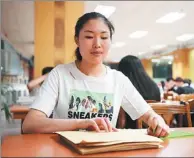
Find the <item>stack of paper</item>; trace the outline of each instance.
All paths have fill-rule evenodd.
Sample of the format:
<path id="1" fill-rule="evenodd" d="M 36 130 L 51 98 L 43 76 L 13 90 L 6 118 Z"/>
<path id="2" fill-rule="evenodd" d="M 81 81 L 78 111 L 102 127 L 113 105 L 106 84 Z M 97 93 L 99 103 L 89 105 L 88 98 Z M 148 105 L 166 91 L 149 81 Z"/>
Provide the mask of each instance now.
<path id="1" fill-rule="evenodd" d="M 161 142 L 164 142 L 161 139 L 151 136 L 148 135 L 144 132 L 136 130 L 128 129 L 130 130 L 121 130 L 118 132 L 102 132 L 80 131 L 71 131 L 55 132 L 61 136 L 62 140 L 71 145 L 75 150 L 81 154 L 89 154 L 105 152 L 116 151 L 133 150 L 138 149 L 142 149 L 157 148 L 161 147 Z"/>

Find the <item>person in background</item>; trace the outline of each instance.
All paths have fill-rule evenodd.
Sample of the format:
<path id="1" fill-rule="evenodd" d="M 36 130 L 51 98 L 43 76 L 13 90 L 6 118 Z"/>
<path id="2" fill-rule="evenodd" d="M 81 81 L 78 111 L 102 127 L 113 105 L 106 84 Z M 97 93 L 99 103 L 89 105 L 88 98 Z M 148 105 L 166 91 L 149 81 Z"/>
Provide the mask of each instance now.
<path id="1" fill-rule="evenodd" d="M 170 77 L 166 79 L 165 88 L 166 86 L 166 92 L 171 92 L 169 93 L 174 92 L 175 92 L 177 88 L 175 81 L 172 77 Z"/>
<path id="2" fill-rule="evenodd" d="M 42 76 L 39 77 L 30 81 L 27 85 L 29 91 L 31 96 L 35 96 L 34 95 L 36 96 L 38 92 L 40 87 L 48 75 L 48 73 L 54 68 L 52 67 L 46 67 L 42 69 Z"/>
<path id="3" fill-rule="evenodd" d="M 188 83 L 184 83 L 184 81 L 181 77 L 177 77 L 175 80 L 175 81 L 177 88 L 175 91 L 175 93 L 179 94 L 177 95 L 186 94 L 193 94 L 194 93 L 194 89 L 191 87 L 190 87 Z"/>
<path id="4" fill-rule="evenodd" d="M 145 70 L 142 64 L 140 59 L 135 56 L 129 55 L 123 58 L 122 58 L 118 65 L 118 71 L 120 71 L 130 80 L 133 85 L 144 99 L 147 100 L 151 100 L 160 101 L 161 99 L 160 91 L 158 86 L 157 85 L 149 76 Z M 133 121 L 125 111 L 126 119 L 126 127 L 124 128 L 136 128 L 136 121 Z M 125 113 L 124 112 L 121 108 L 121 113 Z M 123 115 L 125 114 L 121 114 L 119 115 Z"/>
<path id="5" fill-rule="evenodd" d="M 149 125 L 148 134 L 159 137 L 168 135 L 169 129 L 162 117 L 155 113 L 153 109 L 149 106 L 136 89 L 127 77 L 120 72 L 109 68 L 103 64 L 104 59 L 106 58 L 110 49 L 111 45 L 112 36 L 114 32 L 114 28 L 111 22 L 102 14 L 95 12 L 91 12 L 85 14 L 78 19 L 75 28 L 75 43 L 77 44 L 76 55 L 76 59 L 74 62 L 67 64 L 62 64 L 55 67 L 49 74 L 42 85 L 39 94 L 30 108 L 31 108 L 26 117 L 22 125 L 22 129 L 24 133 L 52 133 L 58 131 L 71 131 L 83 129 L 88 130 L 92 130 L 98 132 L 102 130 L 108 132 L 119 131 L 115 128 L 121 104 L 123 108 L 134 120 L 140 118 Z M 98 103 L 102 103 L 102 96 L 107 96 L 109 104 L 112 107 L 108 114 L 105 109 L 101 110 L 105 113 L 86 111 L 84 108 L 71 110 L 68 104 L 72 95 L 83 99 L 83 96 L 91 96 Z M 48 118 L 53 111 L 54 113 L 54 118 L 52 119 Z M 93 105 L 97 106 L 98 104 Z"/>
<path id="6" fill-rule="evenodd" d="M 164 96 L 164 93 L 166 90 L 165 82 L 164 81 L 160 81 L 157 85 L 160 91 L 161 99 L 162 100 Z"/>
<path id="7" fill-rule="evenodd" d="M 191 79 L 184 79 L 184 83 L 187 84 L 189 84 L 187 85 L 194 89 L 194 85 L 192 83 Z"/>
<path id="8" fill-rule="evenodd" d="M 161 86 L 164 92 L 165 89 L 165 81 L 161 81 L 160 84 L 161 82 Z"/>

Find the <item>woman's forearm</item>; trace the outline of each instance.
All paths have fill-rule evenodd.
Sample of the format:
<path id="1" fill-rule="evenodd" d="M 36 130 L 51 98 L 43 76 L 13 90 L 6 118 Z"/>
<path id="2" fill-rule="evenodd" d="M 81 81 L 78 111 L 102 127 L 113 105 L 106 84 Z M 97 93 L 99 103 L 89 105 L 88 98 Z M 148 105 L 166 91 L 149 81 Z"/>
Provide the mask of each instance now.
<path id="1" fill-rule="evenodd" d="M 29 90 L 30 91 L 34 90 L 32 89 L 38 86 L 44 81 L 47 76 L 48 75 L 44 75 L 42 76 L 41 76 L 31 81 L 27 84 L 27 86 Z"/>
<path id="2" fill-rule="evenodd" d="M 79 121 L 81 120 L 71 119 L 52 119 L 44 117 L 41 118 L 33 119 L 33 121 L 28 119 L 24 121 L 22 128 L 23 132 L 26 133 L 52 133 L 58 131 L 70 131 L 74 130 L 79 129 Z"/>

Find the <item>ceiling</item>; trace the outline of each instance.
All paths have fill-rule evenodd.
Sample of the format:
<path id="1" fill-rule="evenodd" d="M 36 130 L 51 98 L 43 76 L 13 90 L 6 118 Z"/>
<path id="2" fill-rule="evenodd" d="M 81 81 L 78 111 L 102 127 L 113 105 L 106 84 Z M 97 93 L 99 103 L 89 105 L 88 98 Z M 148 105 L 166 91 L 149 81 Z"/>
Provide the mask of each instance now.
<path id="1" fill-rule="evenodd" d="M 143 57 L 147 56 L 148 57 L 152 54 L 163 53 L 167 53 L 175 49 L 186 46 L 190 47 L 194 45 L 194 40 L 187 41 L 186 43 L 182 43 L 178 41 L 176 41 L 176 37 L 181 35 L 185 33 L 194 33 L 194 1 L 85 1 L 85 12 L 89 12 L 93 11 L 98 4 L 112 6 L 116 6 L 116 10 L 109 18 L 113 23 L 115 27 L 115 33 L 113 37 L 113 43 L 118 42 L 124 42 L 127 44 L 120 48 L 112 48 L 107 60 L 112 61 L 119 61 L 120 59 L 128 54 L 131 54 Z M 2 8 L 1 11 L 2 19 L 1 26 L 1 31 L 9 40 L 25 57 L 29 58 L 33 55 L 34 51 L 34 1 L 4 1 L 0 3 Z M 185 17 L 173 23 L 169 24 L 159 24 L 154 22 L 159 18 L 170 12 L 176 11 L 182 11 L 186 13 Z M 131 33 L 138 30 L 143 30 L 148 31 L 147 36 L 139 39 L 131 39 L 127 36 Z M 164 44 L 169 46 L 167 48 L 155 51 L 149 47 L 158 44 Z M 139 55 L 138 52 L 146 52 L 143 54 Z"/>
<path id="2" fill-rule="evenodd" d="M 34 2 L 32 1 L 2 1 L 1 4 L 1 31 L 5 36 L 15 47 L 21 54 L 27 58 L 30 58 L 34 53 Z"/>

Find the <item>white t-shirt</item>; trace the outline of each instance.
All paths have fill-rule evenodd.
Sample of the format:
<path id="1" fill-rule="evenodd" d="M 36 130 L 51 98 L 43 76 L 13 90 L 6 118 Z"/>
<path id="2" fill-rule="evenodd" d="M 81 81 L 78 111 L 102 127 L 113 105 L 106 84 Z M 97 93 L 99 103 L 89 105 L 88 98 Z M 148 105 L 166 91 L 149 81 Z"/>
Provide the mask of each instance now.
<path id="1" fill-rule="evenodd" d="M 120 72 L 112 69 L 106 66 L 106 74 L 100 77 L 96 77 L 88 76 L 83 73 L 79 70 L 74 62 L 69 64 L 63 65 L 59 65 L 52 70 L 42 85 L 40 89 L 37 97 L 31 107 L 31 108 L 39 110 L 45 113 L 49 117 L 53 111 L 54 118 L 69 119 L 88 119 L 96 117 L 108 117 L 114 127 L 116 126 L 119 111 L 121 106 L 130 116 L 134 120 L 138 118 L 148 111 L 150 107 L 145 101 L 135 88 L 128 78 Z"/>

